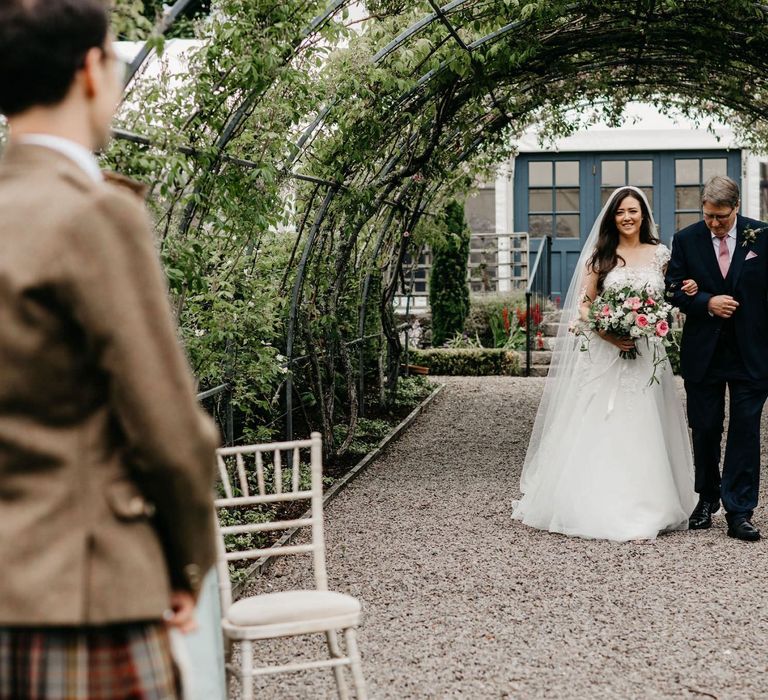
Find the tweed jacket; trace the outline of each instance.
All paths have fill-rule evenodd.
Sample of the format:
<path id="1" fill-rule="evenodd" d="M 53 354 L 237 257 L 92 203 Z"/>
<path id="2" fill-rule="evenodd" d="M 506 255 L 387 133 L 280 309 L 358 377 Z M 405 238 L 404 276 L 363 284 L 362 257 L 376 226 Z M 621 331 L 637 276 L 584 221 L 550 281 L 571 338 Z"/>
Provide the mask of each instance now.
<path id="1" fill-rule="evenodd" d="M 75 626 L 159 619 L 168 605 L 171 587 L 195 591 L 214 558 L 212 495 L 217 430 L 195 401 L 193 378 L 179 344 L 149 221 L 140 198 L 126 188 L 93 181 L 67 156 L 41 146 L 11 144 L 0 162 L 0 567 L 0 626 Z"/>

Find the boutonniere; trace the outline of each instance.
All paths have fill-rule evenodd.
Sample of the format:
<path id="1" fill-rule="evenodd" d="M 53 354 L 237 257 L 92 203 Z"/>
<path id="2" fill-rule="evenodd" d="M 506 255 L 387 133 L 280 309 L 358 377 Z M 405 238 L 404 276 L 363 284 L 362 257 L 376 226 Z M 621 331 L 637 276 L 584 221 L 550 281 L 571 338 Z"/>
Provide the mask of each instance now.
<path id="1" fill-rule="evenodd" d="M 743 240 L 741 244 L 742 248 L 755 243 L 758 235 L 766 230 L 765 227 L 756 229 L 750 227 L 746 227 L 742 233 Z"/>

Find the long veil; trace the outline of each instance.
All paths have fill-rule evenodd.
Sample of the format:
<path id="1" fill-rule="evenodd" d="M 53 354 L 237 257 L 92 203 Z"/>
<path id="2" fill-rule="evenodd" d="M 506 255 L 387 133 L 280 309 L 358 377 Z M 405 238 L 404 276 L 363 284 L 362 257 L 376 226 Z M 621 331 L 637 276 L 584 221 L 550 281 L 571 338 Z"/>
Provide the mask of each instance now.
<path id="1" fill-rule="evenodd" d="M 569 398 L 578 388 L 577 370 L 580 353 L 580 340 L 568 331 L 570 322 L 577 317 L 584 293 L 587 264 L 594 250 L 602 223 L 618 193 L 630 189 L 644 201 L 651 218 L 651 230 L 655 235 L 657 230 L 650 205 L 643 191 L 633 186 L 622 186 L 613 192 L 596 219 L 582 249 L 562 307 L 562 315 L 553 349 L 552 360 L 535 420 L 521 476 L 520 489 L 525 494 L 543 460 L 538 458 L 544 440 L 562 412 L 569 411 L 572 404 Z M 562 439 L 566 436 L 554 436 L 554 439 Z"/>

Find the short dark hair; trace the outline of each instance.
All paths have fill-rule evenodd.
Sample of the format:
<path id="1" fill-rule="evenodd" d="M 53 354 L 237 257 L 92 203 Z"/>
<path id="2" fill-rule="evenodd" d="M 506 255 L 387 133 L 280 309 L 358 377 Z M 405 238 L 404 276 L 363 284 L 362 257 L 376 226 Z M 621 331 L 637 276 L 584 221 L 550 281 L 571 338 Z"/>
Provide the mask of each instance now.
<path id="1" fill-rule="evenodd" d="M 90 49 L 103 46 L 108 34 L 109 24 L 107 8 L 102 0 L 1 0 L 0 5 L 0 107 L 0 112 L 10 117 L 38 105 L 55 105 L 65 97 L 72 84 L 77 70 L 82 67 L 85 56 Z"/>

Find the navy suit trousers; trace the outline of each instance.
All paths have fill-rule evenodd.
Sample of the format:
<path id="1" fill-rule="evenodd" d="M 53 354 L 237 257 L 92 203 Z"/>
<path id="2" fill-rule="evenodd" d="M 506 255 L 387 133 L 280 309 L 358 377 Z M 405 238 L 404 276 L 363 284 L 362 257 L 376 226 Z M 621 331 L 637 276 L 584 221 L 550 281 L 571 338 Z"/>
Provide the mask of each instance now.
<path id="1" fill-rule="evenodd" d="M 705 381 L 697 382 L 686 380 L 687 412 L 692 433 L 695 469 L 695 489 L 703 499 L 713 502 L 721 498 L 729 521 L 736 521 L 751 517 L 758 500 L 760 468 L 760 424 L 762 411 L 768 395 L 768 381 L 757 381 L 748 378 L 739 363 L 727 365 L 716 362 Z M 720 471 L 721 441 L 724 425 L 726 386 L 730 397 L 729 426 L 725 458 L 721 477 Z"/>

